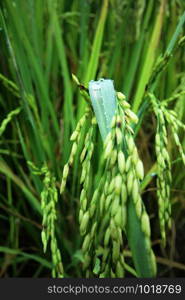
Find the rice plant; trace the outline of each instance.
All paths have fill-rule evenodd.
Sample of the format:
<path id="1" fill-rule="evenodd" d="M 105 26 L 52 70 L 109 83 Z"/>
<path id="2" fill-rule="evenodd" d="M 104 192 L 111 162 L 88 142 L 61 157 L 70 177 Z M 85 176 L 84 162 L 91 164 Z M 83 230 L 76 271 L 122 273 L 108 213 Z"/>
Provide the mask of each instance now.
<path id="1" fill-rule="evenodd" d="M 1 59 L 0 70 L 0 177 L 1 182 L 0 221 L 1 225 L 0 246 L 0 276 L 19 277 L 121 277 L 179 277 L 185 274 L 184 254 L 184 229 L 185 125 L 185 89 L 185 54 L 185 3 L 181 0 L 138 1 L 133 0 L 115 1 L 108 0 L 96 1 L 5 0 L 1 5 L 0 24 Z"/>

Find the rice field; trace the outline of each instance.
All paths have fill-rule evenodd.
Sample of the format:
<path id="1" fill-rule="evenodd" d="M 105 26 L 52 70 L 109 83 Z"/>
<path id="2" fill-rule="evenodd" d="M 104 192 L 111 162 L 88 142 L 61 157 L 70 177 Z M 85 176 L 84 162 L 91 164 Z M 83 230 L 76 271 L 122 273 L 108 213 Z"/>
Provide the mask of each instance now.
<path id="1" fill-rule="evenodd" d="M 0 161 L 0 181 L 1 185 L 0 202 L 0 277 L 71 277 L 75 278 L 172 277 L 185 277 L 184 253 L 185 249 L 185 98 L 185 2 L 181 0 L 96 0 L 73 0 L 69 1 L 47 0 L 4 0 L 0 6 Z"/>

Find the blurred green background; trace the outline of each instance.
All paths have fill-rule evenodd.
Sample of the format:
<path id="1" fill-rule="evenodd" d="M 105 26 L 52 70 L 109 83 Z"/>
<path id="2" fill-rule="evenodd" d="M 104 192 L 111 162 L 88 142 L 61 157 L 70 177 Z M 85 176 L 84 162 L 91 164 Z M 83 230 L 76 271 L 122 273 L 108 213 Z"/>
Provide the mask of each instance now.
<path id="1" fill-rule="evenodd" d="M 0 202 L 0 277 L 40 277 L 51 276 L 51 257 L 49 249 L 44 255 L 41 239 L 42 215 L 40 204 L 40 194 L 43 188 L 43 177 L 35 174 L 27 162 L 30 161 L 40 168 L 45 164 L 56 179 L 56 187 L 59 188 L 63 167 L 68 158 L 71 147 L 70 136 L 85 108 L 85 102 L 71 78 L 71 73 L 75 74 L 86 87 L 90 80 L 103 77 L 113 79 L 116 90 L 124 93 L 136 113 L 141 107 L 153 68 L 159 56 L 164 54 L 170 49 L 170 61 L 155 83 L 153 89 L 157 98 L 163 100 L 183 90 L 185 85 L 185 47 L 177 47 L 178 41 L 185 32 L 185 28 L 182 23 L 178 32 L 177 27 L 179 20 L 185 10 L 185 1 L 181 0 L 96 0 L 72 0 L 68 1 L 50 0 L 2 0 L 1 5 L 0 30 L 0 162 L 0 183 L 1 187 Z M 172 232 L 168 234 L 168 243 L 166 249 L 161 249 L 155 190 L 155 178 L 150 177 L 143 192 L 143 198 L 151 219 L 153 249 L 157 257 L 159 277 L 176 277 L 185 275 L 185 263 L 184 259 L 185 247 L 185 171 L 174 143 L 169 143 L 169 149 L 173 163 L 173 186 L 171 186 L 171 198 L 173 209 L 173 223 Z M 66 276 L 82 277 L 81 264 L 80 240 L 78 220 L 79 186 L 78 169 L 70 177 L 66 193 L 62 197 L 58 195 L 56 233 Z M 156 160 L 154 148 L 155 118 L 149 110 L 141 110 L 142 121 L 139 125 L 136 140 L 146 174 L 154 165 Z M 185 121 L 185 97 L 183 94 L 169 105 L 178 113 L 179 120 Z M 100 157 L 101 141 L 98 136 L 96 157 Z M 184 133 L 180 132 L 181 142 L 185 145 Z M 15 113 L 6 118 L 11 111 Z M 96 158 L 94 164 L 96 169 Z M 130 258 L 128 252 L 128 263 Z M 177 31 L 177 36 L 173 35 Z"/>

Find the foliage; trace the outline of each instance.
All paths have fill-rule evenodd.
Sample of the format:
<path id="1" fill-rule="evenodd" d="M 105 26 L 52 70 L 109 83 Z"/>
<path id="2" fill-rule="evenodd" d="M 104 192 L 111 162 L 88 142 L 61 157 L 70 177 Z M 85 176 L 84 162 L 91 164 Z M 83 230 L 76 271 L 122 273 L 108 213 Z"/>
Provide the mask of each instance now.
<path id="1" fill-rule="evenodd" d="M 107 204 L 107 218 L 98 218 L 98 228 L 93 228 L 94 220 L 89 214 L 89 204 L 96 200 L 105 213 L 103 194 L 97 188 L 105 178 L 102 174 L 107 173 L 107 186 L 115 178 L 119 193 L 119 176 L 123 172 L 123 152 L 116 147 L 111 149 L 118 160 L 114 172 L 110 172 L 111 159 L 106 158 L 107 166 L 103 161 L 104 147 L 92 111 L 89 107 L 88 82 L 102 77 L 114 79 L 115 89 L 124 93 L 126 97 L 123 103 L 121 119 L 125 116 L 125 109 L 129 109 L 137 114 L 138 122 L 130 125 L 134 135 L 128 132 L 128 145 L 131 134 L 132 146 L 127 156 L 133 156 L 133 149 L 137 149 L 139 160 L 143 162 L 145 175 L 139 187 L 142 198 L 142 213 L 149 216 L 151 229 L 150 240 L 157 262 L 157 276 L 184 276 L 185 267 L 183 263 L 184 227 L 184 180 L 185 174 L 183 165 L 185 140 L 184 132 L 185 110 L 185 72 L 184 39 L 185 5 L 183 0 L 136 1 L 132 0 L 77 1 L 39 0 L 4 0 L 1 4 L 0 27 L 0 104 L 1 108 L 0 121 L 0 176 L 1 184 L 0 219 L 1 228 L 0 243 L 0 250 L 3 254 L 0 259 L 0 276 L 29 276 L 33 277 L 50 276 L 78 277 L 87 276 L 100 276 L 102 267 L 101 252 L 104 244 L 108 250 L 105 262 L 109 264 L 108 268 L 115 264 L 117 268 L 111 272 L 111 276 L 145 276 L 139 271 L 144 263 L 141 259 L 139 267 L 136 262 L 136 257 L 141 253 L 134 253 L 133 246 L 135 238 L 131 233 L 131 241 L 117 239 L 107 242 L 112 225 L 111 218 L 116 218 L 116 226 L 120 229 L 119 215 L 115 214 L 113 207 Z M 88 245 L 92 238 L 93 229 L 100 233 L 98 241 L 90 246 L 96 257 L 89 269 L 85 264 Z M 129 221 L 127 226 L 138 229 L 137 224 L 132 222 L 136 202 L 129 201 L 131 206 L 127 208 Z M 112 140 L 116 139 L 115 132 L 119 131 L 114 125 L 111 131 Z M 136 174 L 136 164 L 129 167 L 130 174 Z M 72 73 L 76 74 L 80 81 L 76 79 L 77 87 L 72 80 Z M 129 183 L 127 170 L 122 188 Z M 62 195 L 58 194 L 63 173 L 61 189 Z M 141 199 L 137 192 L 133 198 Z M 45 247 L 50 240 L 50 247 Z M 96 192 L 102 194 L 98 198 Z M 109 254 L 114 251 L 114 257 Z M 88 222 L 93 226 L 87 227 Z M 101 242 L 98 249 L 97 242 Z M 42 240 L 45 245 L 43 250 Z"/>

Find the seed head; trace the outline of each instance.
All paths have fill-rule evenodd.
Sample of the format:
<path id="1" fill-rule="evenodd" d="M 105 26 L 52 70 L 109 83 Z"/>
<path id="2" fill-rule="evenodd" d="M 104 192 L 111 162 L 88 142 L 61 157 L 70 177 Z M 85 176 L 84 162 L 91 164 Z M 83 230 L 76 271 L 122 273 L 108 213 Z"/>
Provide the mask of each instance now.
<path id="1" fill-rule="evenodd" d="M 104 246 L 107 247 L 110 239 L 110 228 L 107 228 L 104 238 Z"/>
<path id="2" fill-rule="evenodd" d="M 114 166 L 117 158 L 117 151 L 115 148 L 112 152 L 111 158 L 110 161 L 110 165 L 113 166 Z"/>
<path id="3" fill-rule="evenodd" d="M 118 153 L 118 167 L 121 174 L 123 174 L 125 170 L 125 157 L 122 151 L 120 150 Z"/>
<path id="4" fill-rule="evenodd" d="M 149 238 L 151 234 L 150 229 L 150 224 L 148 214 L 147 216 L 146 212 L 143 212 L 141 219 L 141 224 L 142 230 Z"/>
<path id="5" fill-rule="evenodd" d="M 129 156 L 126 161 L 126 164 L 125 169 L 127 173 L 130 169 L 131 167 L 131 156 Z"/>
<path id="6" fill-rule="evenodd" d="M 86 211 L 82 218 L 82 220 L 80 226 L 80 231 L 82 235 L 84 235 L 86 231 L 89 220 L 89 213 L 90 212 Z"/>
<path id="7" fill-rule="evenodd" d="M 131 194 L 133 185 L 133 181 L 134 177 L 133 170 L 131 169 L 128 174 L 127 185 L 128 194 Z"/>
<path id="8" fill-rule="evenodd" d="M 104 159 L 108 159 L 106 158 L 110 157 L 111 153 L 112 155 L 113 146 L 113 142 L 110 140 L 106 146 L 104 154 Z"/>
<path id="9" fill-rule="evenodd" d="M 110 204 L 112 200 L 112 195 L 108 195 L 110 196 L 107 196 L 105 203 L 105 210 L 108 211 Z"/>
<path id="10" fill-rule="evenodd" d="M 123 182 L 122 181 L 121 194 L 121 198 L 122 204 L 125 204 L 127 200 L 127 188 L 125 183 Z"/>
<path id="11" fill-rule="evenodd" d="M 80 83 L 77 77 L 75 76 L 77 75 L 72 74 L 72 78 L 74 82 L 78 85 L 80 85 Z"/>
<path id="12" fill-rule="evenodd" d="M 44 249 L 44 254 L 46 252 L 47 244 L 47 239 L 46 234 L 44 230 L 42 230 L 41 235 L 41 237 Z"/>
<path id="13" fill-rule="evenodd" d="M 143 180 L 144 176 L 144 169 L 143 164 L 141 160 L 138 160 L 137 164 L 136 165 L 136 173 L 139 179 Z"/>
<path id="14" fill-rule="evenodd" d="M 142 208 L 142 204 L 140 196 L 139 195 L 137 202 L 135 204 L 136 213 L 139 219 L 141 218 Z"/>
<path id="15" fill-rule="evenodd" d="M 117 175 L 115 179 L 115 183 L 114 181 L 115 187 L 115 192 L 118 196 L 119 195 L 121 191 L 122 179 L 121 175 Z"/>
<path id="16" fill-rule="evenodd" d="M 69 165 L 67 164 L 65 164 L 63 171 L 63 178 L 67 178 L 69 171 Z"/>
<path id="17" fill-rule="evenodd" d="M 126 98 L 126 96 L 122 93 L 121 92 L 117 92 L 117 96 L 119 100 L 125 100 Z"/>
<path id="18" fill-rule="evenodd" d="M 119 205 L 116 215 L 114 217 L 115 224 L 119 227 L 122 228 L 123 222 L 124 221 L 122 217 L 122 207 Z"/>
<path id="19" fill-rule="evenodd" d="M 79 133 L 76 129 L 72 134 L 70 138 L 71 141 L 75 141 L 77 138 L 79 134 Z"/>
<path id="20" fill-rule="evenodd" d="M 135 178 L 133 184 L 132 188 L 132 192 L 133 202 L 136 203 L 138 199 L 139 193 L 138 180 L 136 179 Z"/>
<path id="21" fill-rule="evenodd" d="M 82 250 L 85 254 L 86 250 L 87 252 L 90 245 L 91 239 L 91 238 L 90 234 L 87 234 L 84 240 L 82 247 Z"/>
<path id="22" fill-rule="evenodd" d="M 123 136 L 121 131 L 120 128 L 117 127 L 116 130 L 116 134 L 117 144 L 120 145 L 123 139 Z"/>
<path id="23" fill-rule="evenodd" d="M 129 109 L 126 109 L 125 112 L 129 118 L 132 122 L 137 124 L 138 122 L 138 118 L 136 114 Z"/>
<path id="24" fill-rule="evenodd" d="M 115 196 L 113 202 L 111 206 L 111 216 L 114 216 L 117 212 L 119 207 L 119 203 L 120 199 L 119 196 Z"/>
<path id="25" fill-rule="evenodd" d="M 134 149 L 135 146 L 133 138 L 130 134 L 129 137 L 127 139 L 127 145 L 130 153 L 132 153 Z"/>

